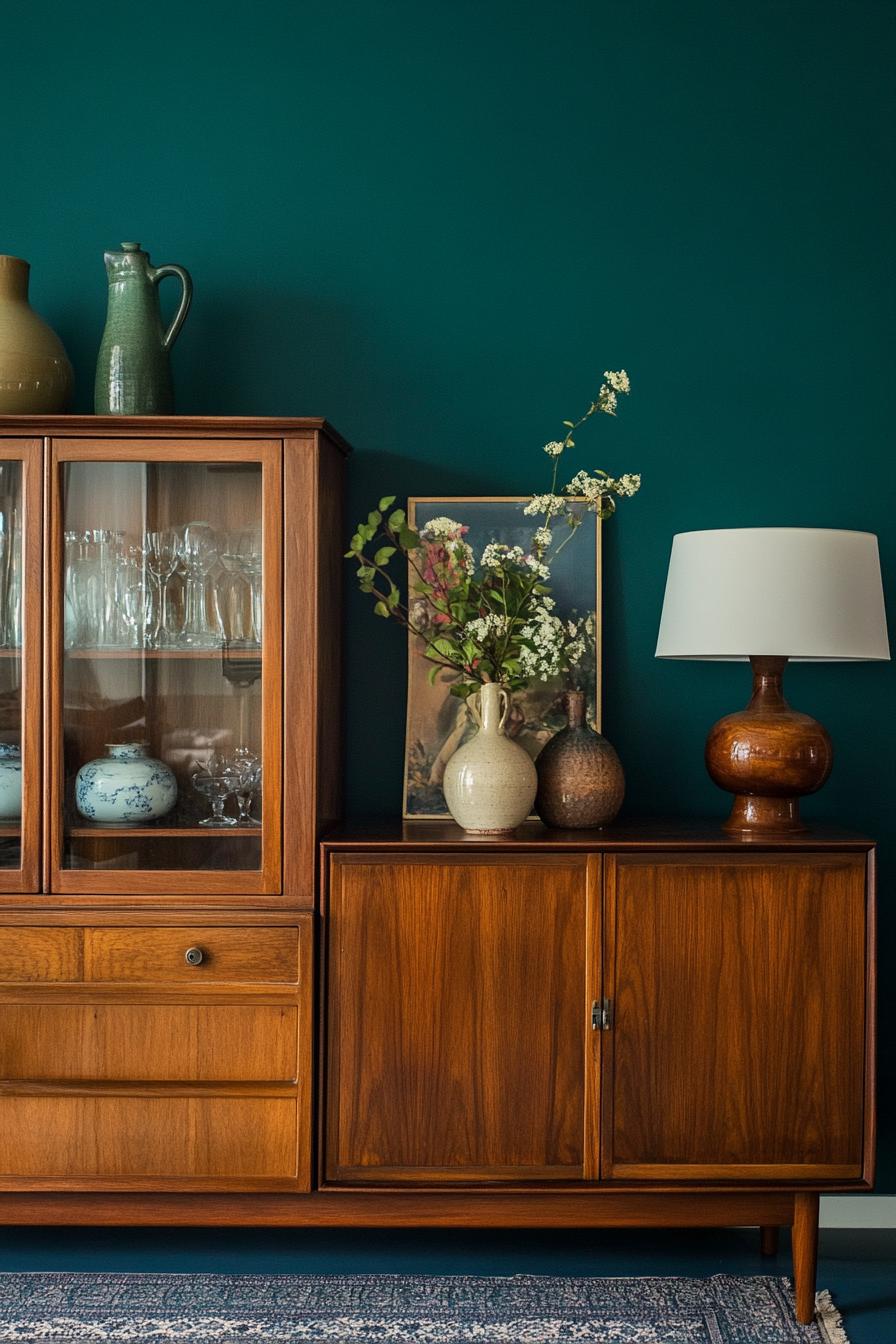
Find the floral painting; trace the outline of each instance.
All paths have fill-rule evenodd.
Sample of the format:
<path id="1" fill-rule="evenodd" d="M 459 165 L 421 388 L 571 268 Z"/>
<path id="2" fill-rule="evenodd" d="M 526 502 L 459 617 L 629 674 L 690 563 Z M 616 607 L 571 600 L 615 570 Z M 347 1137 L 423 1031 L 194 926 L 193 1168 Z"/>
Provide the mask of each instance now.
<path id="1" fill-rule="evenodd" d="M 514 709 L 506 730 L 535 758 L 543 745 L 565 722 L 558 698 L 573 680 L 587 694 L 589 719 L 599 728 L 600 700 L 600 517 L 583 502 L 576 510 L 581 520 L 570 542 L 552 564 L 550 577 L 554 614 L 563 620 L 569 637 L 581 646 L 573 671 L 542 676 L 536 662 L 529 670 L 528 684 L 514 693 Z M 409 630 L 408 694 L 404 802 L 405 818 L 440 818 L 448 815 L 441 784 L 447 759 L 475 730 L 463 700 L 450 692 L 456 678 L 449 669 L 435 668 L 424 656 L 425 640 Z M 408 501 L 408 523 L 419 532 L 450 518 L 464 529 L 457 541 L 470 549 L 476 562 L 488 565 L 488 547 L 527 553 L 532 544 L 532 518 L 524 513 L 532 497 L 510 498 L 416 498 Z M 438 551 L 434 565 L 451 564 L 452 546 Z"/>

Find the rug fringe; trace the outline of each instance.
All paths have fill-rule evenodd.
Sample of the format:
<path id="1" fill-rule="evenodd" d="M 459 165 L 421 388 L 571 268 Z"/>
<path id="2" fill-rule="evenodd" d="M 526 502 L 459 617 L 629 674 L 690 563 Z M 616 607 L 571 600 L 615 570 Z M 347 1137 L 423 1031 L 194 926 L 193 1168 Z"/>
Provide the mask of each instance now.
<path id="1" fill-rule="evenodd" d="M 825 1344 L 849 1344 L 849 1340 L 842 1322 L 842 1316 L 834 1304 L 829 1290 L 822 1290 L 816 1294 L 816 1320 Z"/>

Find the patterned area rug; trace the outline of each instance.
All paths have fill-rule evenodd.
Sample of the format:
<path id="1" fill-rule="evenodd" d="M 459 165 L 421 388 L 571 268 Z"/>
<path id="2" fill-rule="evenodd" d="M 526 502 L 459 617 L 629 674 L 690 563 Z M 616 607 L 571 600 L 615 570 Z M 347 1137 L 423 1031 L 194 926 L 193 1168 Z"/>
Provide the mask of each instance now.
<path id="1" fill-rule="evenodd" d="M 0 1273 L 0 1340 L 27 1344 L 60 1344 L 113 1341 L 198 1344 L 245 1344 L 254 1340 L 295 1344 L 547 1344 L 797 1344 L 848 1344 L 828 1294 L 820 1294 L 815 1325 L 796 1324 L 789 1280 L 775 1277 L 648 1278 L 506 1277 L 373 1275 L 333 1276 L 192 1274 Z"/>

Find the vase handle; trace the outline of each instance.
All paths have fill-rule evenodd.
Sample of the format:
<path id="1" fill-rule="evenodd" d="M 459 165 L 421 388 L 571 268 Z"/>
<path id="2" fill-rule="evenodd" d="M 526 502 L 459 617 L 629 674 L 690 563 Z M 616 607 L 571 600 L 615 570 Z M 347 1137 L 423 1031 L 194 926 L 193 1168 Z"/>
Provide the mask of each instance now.
<path id="1" fill-rule="evenodd" d="M 499 691 L 499 700 L 502 707 L 498 727 L 498 733 L 503 732 L 510 709 L 511 703 L 511 697 L 507 690 L 502 687 Z"/>
<path id="2" fill-rule="evenodd" d="M 153 285 L 157 285 L 165 276 L 176 276 L 182 283 L 182 293 L 180 303 L 173 319 L 163 338 L 162 345 L 165 350 L 170 349 L 178 335 L 189 310 L 192 299 L 192 281 L 188 272 L 180 265 L 168 264 L 154 269 L 150 268 L 149 273 L 150 279 Z"/>
<path id="3" fill-rule="evenodd" d="M 477 727 L 482 730 L 482 721 L 480 709 L 479 692 L 474 692 L 467 697 L 466 704 L 467 708 Z"/>

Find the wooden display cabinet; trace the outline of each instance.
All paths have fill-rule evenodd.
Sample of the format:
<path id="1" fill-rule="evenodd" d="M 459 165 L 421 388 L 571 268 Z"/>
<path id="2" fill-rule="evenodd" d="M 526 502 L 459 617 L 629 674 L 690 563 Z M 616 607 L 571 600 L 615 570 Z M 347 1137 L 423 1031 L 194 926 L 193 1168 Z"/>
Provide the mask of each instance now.
<path id="1" fill-rule="evenodd" d="M 346 445 L 322 420 L 0 418 L 0 796 L 9 814 L 15 749 L 21 750 L 22 814 L 0 817 L 0 1191 L 299 1191 L 310 1189 L 312 1163 L 313 914 L 319 829 L 339 814 L 339 605 L 342 474 Z M 140 742 L 175 775 L 177 802 L 158 819 L 90 817 L 74 792 L 79 767 L 126 742 Z M 245 793 L 242 823 L 232 791 L 223 800 L 221 825 L 210 825 L 211 805 L 195 788 L 195 775 L 236 751 L 260 763 L 260 787 Z M 122 783 L 129 811 L 147 806 L 148 790 Z"/>

